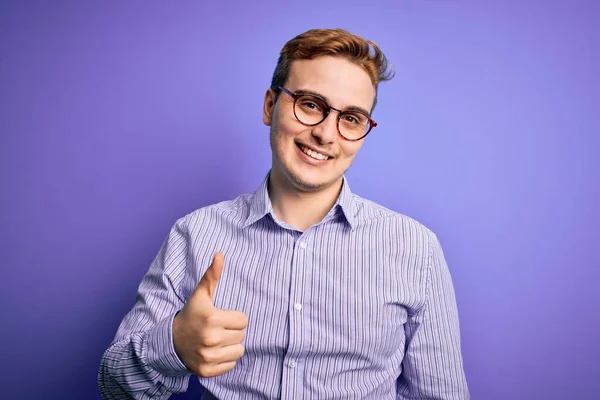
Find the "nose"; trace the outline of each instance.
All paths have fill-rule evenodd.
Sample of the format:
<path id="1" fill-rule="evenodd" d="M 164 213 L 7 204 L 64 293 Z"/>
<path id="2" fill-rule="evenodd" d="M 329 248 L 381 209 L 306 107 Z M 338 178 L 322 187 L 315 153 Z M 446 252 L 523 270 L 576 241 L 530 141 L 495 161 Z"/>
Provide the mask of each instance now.
<path id="1" fill-rule="evenodd" d="M 331 144 L 337 139 L 338 135 L 337 127 L 338 113 L 333 109 L 327 116 L 324 121 L 317 125 L 312 127 L 312 135 L 318 140 L 320 144 Z"/>

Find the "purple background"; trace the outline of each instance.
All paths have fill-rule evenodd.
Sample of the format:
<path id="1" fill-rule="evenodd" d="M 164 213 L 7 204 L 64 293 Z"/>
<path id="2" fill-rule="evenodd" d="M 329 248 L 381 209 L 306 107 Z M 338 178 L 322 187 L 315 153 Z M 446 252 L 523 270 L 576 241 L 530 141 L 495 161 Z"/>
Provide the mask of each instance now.
<path id="1" fill-rule="evenodd" d="M 380 125 L 369 137 L 348 176 L 355 192 L 422 221 L 440 236 L 454 279 L 461 319 L 465 366 L 474 399 L 598 399 L 600 395 L 600 256 L 597 250 L 600 196 L 599 51 L 599 8 L 595 1 L 492 2 L 439 0 L 416 1 L 229 2 L 87 2 L 3 1 L 0 5 L 0 74 L 1 268 L 1 397 L 7 399 L 97 399 L 96 374 L 101 355 L 110 342 L 123 315 L 132 307 L 136 288 L 172 224 L 179 217 L 200 207 L 256 189 L 271 164 L 267 129 L 261 122 L 262 100 L 281 46 L 294 35 L 313 27 L 343 27 L 377 41 L 397 68 L 397 78 L 381 86 L 379 104 L 374 116 Z M 189 392 L 176 398 L 197 398 L 198 385 L 193 383 Z"/>

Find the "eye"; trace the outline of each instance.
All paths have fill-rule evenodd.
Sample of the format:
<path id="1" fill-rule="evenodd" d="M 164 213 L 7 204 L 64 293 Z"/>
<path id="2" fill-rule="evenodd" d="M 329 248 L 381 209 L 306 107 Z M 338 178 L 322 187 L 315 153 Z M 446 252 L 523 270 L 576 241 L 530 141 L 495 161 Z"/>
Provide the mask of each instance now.
<path id="1" fill-rule="evenodd" d="M 345 122 L 347 122 L 353 124 L 358 124 L 360 123 L 360 119 L 355 116 L 356 115 L 350 114 L 345 114 L 343 118 L 344 118 Z"/>
<path id="2" fill-rule="evenodd" d="M 302 106 L 303 107 L 312 110 L 319 110 L 321 109 L 319 105 L 313 101 L 309 100 L 303 100 L 301 104 Z"/>

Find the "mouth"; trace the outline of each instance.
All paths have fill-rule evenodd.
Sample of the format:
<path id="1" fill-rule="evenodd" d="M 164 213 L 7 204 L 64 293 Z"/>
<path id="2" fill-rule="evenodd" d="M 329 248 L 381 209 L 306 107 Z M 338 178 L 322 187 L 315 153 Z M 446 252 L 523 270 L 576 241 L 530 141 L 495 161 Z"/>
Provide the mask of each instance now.
<path id="1" fill-rule="evenodd" d="M 298 143 L 296 143 L 296 145 L 300 151 L 312 159 L 316 160 L 317 161 L 326 161 L 333 158 L 333 157 L 326 154 L 320 153 L 308 147 Z"/>

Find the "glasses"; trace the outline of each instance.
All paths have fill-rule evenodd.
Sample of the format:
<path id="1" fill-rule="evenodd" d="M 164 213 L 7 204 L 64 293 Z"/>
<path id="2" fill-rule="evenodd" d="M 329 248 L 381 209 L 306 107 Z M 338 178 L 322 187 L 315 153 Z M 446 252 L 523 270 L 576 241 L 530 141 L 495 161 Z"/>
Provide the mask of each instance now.
<path id="1" fill-rule="evenodd" d="M 301 93 L 294 93 L 280 85 L 278 89 L 294 98 L 293 108 L 296 119 L 302 124 L 306 126 L 315 126 L 321 123 L 325 120 L 332 110 L 338 111 L 337 124 L 337 129 L 340 136 L 345 139 L 351 141 L 357 141 L 362 139 L 367 136 L 371 129 L 377 126 L 376 122 L 370 118 L 368 114 L 361 110 L 355 109 L 340 110 L 330 106 L 322 97 L 313 94 Z"/>

